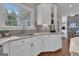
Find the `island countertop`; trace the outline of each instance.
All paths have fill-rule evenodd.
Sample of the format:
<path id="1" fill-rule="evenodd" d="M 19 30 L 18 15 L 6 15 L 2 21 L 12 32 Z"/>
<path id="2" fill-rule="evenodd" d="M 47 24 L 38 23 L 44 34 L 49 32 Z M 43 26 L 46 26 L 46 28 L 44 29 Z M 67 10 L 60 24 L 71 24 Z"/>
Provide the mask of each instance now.
<path id="1" fill-rule="evenodd" d="M 0 44 L 2 44 L 9 41 L 14 41 L 15 40 L 27 38 L 36 36 L 41 35 L 61 35 L 61 33 L 52 33 L 47 32 L 43 33 L 33 33 L 33 35 L 30 35 L 20 34 L 20 36 L 16 36 L 6 37 L 0 38 Z M 25 35 L 26 36 L 21 36 L 21 35 Z"/>

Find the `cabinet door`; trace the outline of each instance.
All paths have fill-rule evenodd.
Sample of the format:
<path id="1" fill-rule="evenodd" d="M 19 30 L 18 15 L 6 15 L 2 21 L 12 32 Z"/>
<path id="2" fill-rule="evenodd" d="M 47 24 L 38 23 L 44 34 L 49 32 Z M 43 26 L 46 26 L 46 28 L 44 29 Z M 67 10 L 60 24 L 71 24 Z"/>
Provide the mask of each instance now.
<path id="1" fill-rule="evenodd" d="M 53 35 L 44 35 L 43 38 L 43 51 L 46 51 L 44 52 L 49 51 L 54 51 L 55 49 L 55 39 L 53 39 Z"/>
<path id="2" fill-rule="evenodd" d="M 42 41 L 43 39 L 43 50 L 44 52 L 49 51 L 55 51 L 61 48 L 62 47 L 62 43 L 61 36 L 57 34 L 58 35 L 44 35 Z"/>
<path id="3" fill-rule="evenodd" d="M 32 38 L 27 38 L 28 39 L 15 40 L 17 41 L 10 42 L 10 55 L 15 56 L 30 56 L 31 54 L 31 40 L 30 39 Z"/>
<path id="4" fill-rule="evenodd" d="M 51 22 L 51 4 L 47 3 L 48 4 L 41 4 L 42 6 L 42 20 L 43 24 L 49 24 L 50 26 Z"/>
<path id="5" fill-rule="evenodd" d="M 38 25 L 47 24 L 51 24 L 51 4 L 43 4 L 45 3 L 38 5 L 37 8 L 37 23 Z"/>
<path id="6" fill-rule="evenodd" d="M 6 53 L 6 54 L 10 55 L 9 52 L 9 48 L 10 50 L 9 45 L 10 47 L 9 42 L 6 42 L 2 44 L 2 50 L 0 50 L 2 53 Z"/>
<path id="7" fill-rule="evenodd" d="M 31 54 L 31 49 L 30 44 L 25 44 L 23 45 L 17 46 L 13 48 L 13 55 L 16 56 L 30 56 Z"/>
<path id="8" fill-rule="evenodd" d="M 39 36 L 35 37 L 33 37 L 32 40 L 32 45 L 33 43 L 32 50 L 32 55 L 34 56 L 38 55 L 41 51 L 42 46 L 41 37 Z"/>
<path id="9" fill-rule="evenodd" d="M 55 43 L 55 50 L 57 50 L 61 48 L 62 48 L 62 39 L 61 34 L 56 34 L 58 35 L 54 35 Z"/>

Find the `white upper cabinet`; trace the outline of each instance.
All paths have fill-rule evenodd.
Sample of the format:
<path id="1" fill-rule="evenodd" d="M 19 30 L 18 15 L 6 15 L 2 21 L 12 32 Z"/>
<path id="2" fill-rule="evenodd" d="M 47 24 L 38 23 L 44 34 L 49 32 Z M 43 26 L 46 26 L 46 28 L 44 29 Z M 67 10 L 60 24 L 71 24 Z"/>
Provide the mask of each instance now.
<path id="1" fill-rule="evenodd" d="M 47 3 L 49 4 L 46 3 L 44 3 L 37 6 L 37 24 L 40 25 L 45 24 L 49 24 L 50 26 L 51 22 L 52 18 L 53 19 L 55 24 L 57 20 L 57 7 L 54 5 L 50 3 L 51 4 Z"/>
<path id="2" fill-rule="evenodd" d="M 51 24 L 51 4 L 41 4 L 37 6 L 37 25 L 47 24 Z"/>
<path id="3" fill-rule="evenodd" d="M 50 25 L 54 28 L 52 29 L 55 29 L 56 32 L 58 32 L 58 26 L 59 28 L 58 24 L 57 13 L 57 6 L 53 4 L 49 3 L 51 4 L 47 3 L 43 3 L 37 6 L 37 25 L 44 25 L 45 24 Z"/>

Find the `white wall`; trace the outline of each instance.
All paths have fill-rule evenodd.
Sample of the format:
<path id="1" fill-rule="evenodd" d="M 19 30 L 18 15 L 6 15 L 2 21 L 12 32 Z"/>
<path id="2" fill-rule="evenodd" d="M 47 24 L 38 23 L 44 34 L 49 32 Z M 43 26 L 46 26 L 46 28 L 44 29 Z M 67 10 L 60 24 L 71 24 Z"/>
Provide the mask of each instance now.
<path id="1" fill-rule="evenodd" d="M 5 11 L 3 4 L 0 4 L 0 26 L 5 26 L 4 19 L 5 21 L 5 13 L 4 15 Z"/>
<path id="2" fill-rule="evenodd" d="M 62 26 L 66 27 L 64 28 L 66 29 L 61 31 L 65 34 L 62 35 L 67 38 L 67 16 L 62 16 Z"/>
<path id="3" fill-rule="evenodd" d="M 62 30 L 62 20 L 61 16 L 57 14 L 57 19 L 59 24 L 58 25 L 58 32 L 61 33 L 62 32 L 61 28 Z"/>

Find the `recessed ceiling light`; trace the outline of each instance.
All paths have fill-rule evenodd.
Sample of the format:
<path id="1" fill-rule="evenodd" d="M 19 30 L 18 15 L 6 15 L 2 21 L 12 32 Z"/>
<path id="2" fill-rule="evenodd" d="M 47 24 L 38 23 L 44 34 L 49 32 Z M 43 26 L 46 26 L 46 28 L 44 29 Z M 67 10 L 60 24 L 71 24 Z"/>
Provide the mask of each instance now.
<path id="1" fill-rule="evenodd" d="M 69 5 L 70 9 L 72 6 L 73 5 Z"/>

